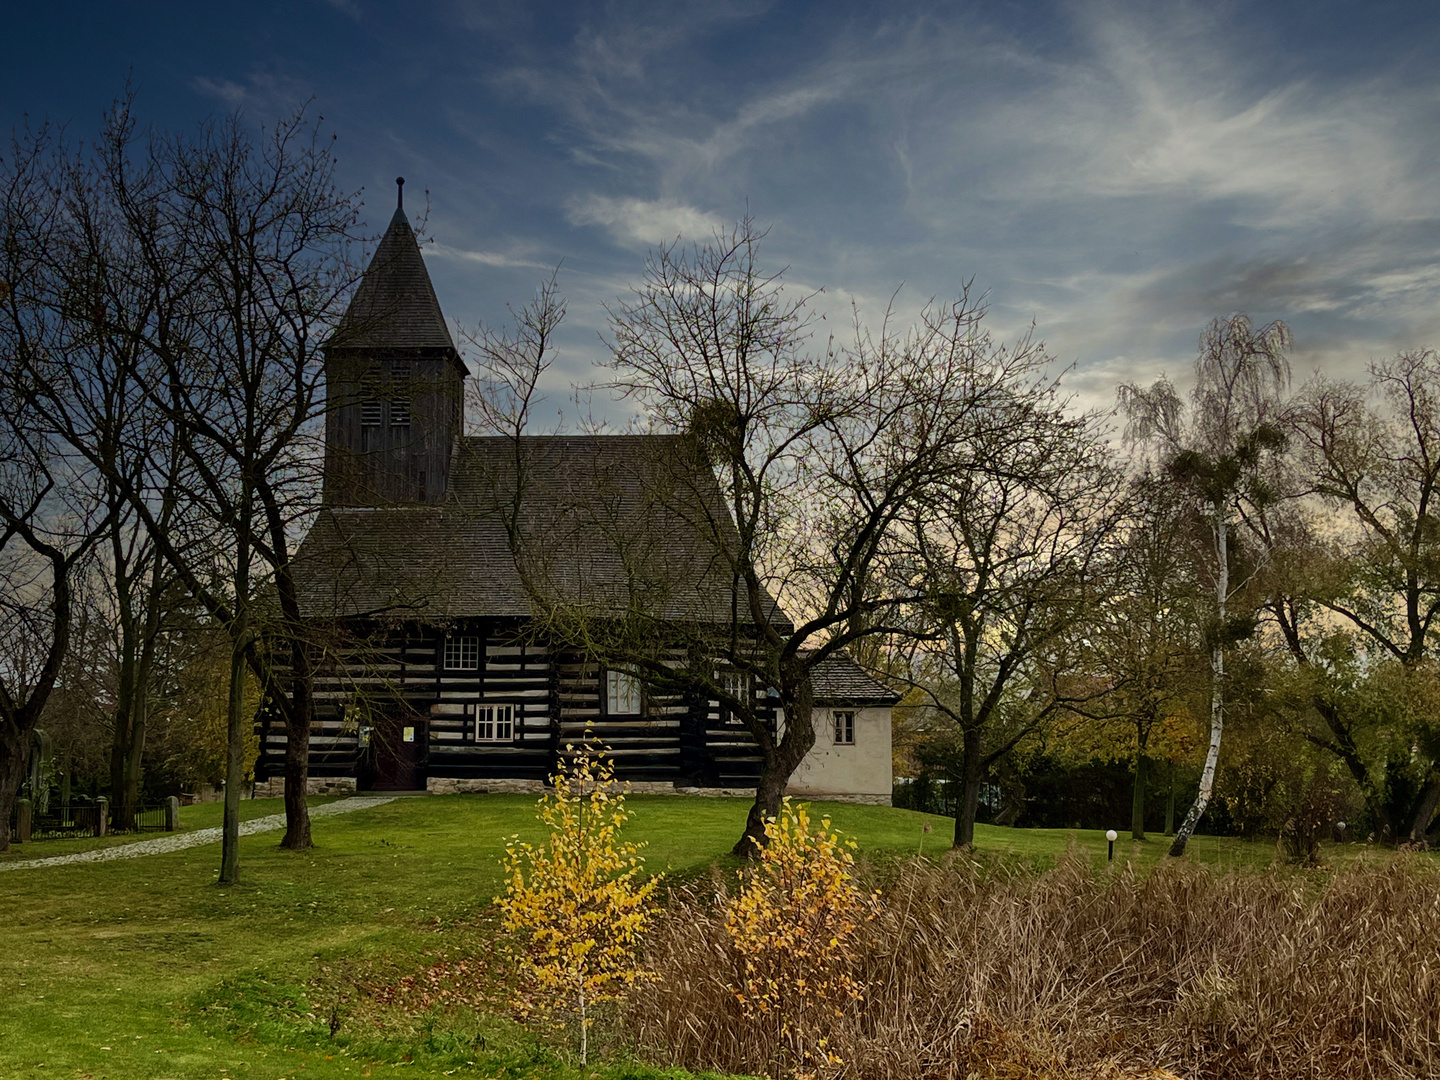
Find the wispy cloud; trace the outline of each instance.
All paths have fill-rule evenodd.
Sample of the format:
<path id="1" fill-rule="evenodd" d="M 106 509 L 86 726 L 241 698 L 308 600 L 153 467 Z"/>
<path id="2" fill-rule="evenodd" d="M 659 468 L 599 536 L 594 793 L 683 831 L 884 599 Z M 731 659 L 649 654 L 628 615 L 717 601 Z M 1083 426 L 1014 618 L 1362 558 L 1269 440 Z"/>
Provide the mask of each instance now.
<path id="1" fill-rule="evenodd" d="M 596 194 L 572 197 L 565 208 L 566 219 L 576 225 L 597 225 L 606 229 L 619 242 L 634 246 L 647 247 L 670 242 L 678 238 L 704 241 L 725 224 L 724 219 L 674 200 L 647 200 L 639 198 L 614 198 Z"/>
<path id="2" fill-rule="evenodd" d="M 221 101 L 232 106 L 237 106 L 245 101 L 247 94 L 246 88 L 228 79 L 213 79 L 199 75 L 191 80 L 191 87 L 201 94 Z"/>
<path id="3" fill-rule="evenodd" d="M 307 105 L 315 95 L 305 80 L 287 73 L 264 70 L 257 70 L 246 76 L 243 82 L 206 76 L 195 76 L 190 81 L 191 88 L 202 95 L 218 101 L 230 109 L 245 108 L 257 121 L 268 123 L 278 117 L 289 116 Z"/>
<path id="4" fill-rule="evenodd" d="M 1001 338 L 1022 334 L 1033 321 L 1062 363 L 1079 364 L 1069 381 L 1089 405 L 1112 402 L 1115 383 L 1166 372 L 1183 379 L 1204 324 L 1236 310 L 1292 322 L 1297 334 L 1297 370 L 1312 362 L 1355 373 L 1377 355 L 1440 335 L 1440 93 L 1427 65 L 1399 66 L 1383 47 L 1349 48 L 1347 19 L 1322 13 L 1343 66 L 1301 46 L 1282 15 L 1249 0 L 1211 4 L 1184 0 L 1158 9 L 1128 0 L 1062 0 L 1035 16 L 977 7 L 939 9 L 901 1 L 881 13 L 857 4 L 832 18 L 798 16 L 761 4 L 588 8 L 568 38 L 540 48 L 532 30 L 504 62 L 474 69 L 487 94 L 541 130 L 550 170 L 528 195 L 537 203 L 526 242 L 577 257 L 575 321 L 608 283 L 639 274 L 636 251 L 678 237 L 700 240 L 749 211 L 772 230 L 764 245 L 767 262 L 791 266 L 791 279 L 825 285 L 816 307 L 843 336 L 852 300 L 864 319 L 877 322 L 897 284 L 906 315 L 927 296 L 949 297 L 970 277 L 990 295 L 992 328 Z M 462 243 L 487 267 L 534 269 L 491 238 Z M 508 40 L 520 32 L 510 16 L 501 35 L 488 15 L 469 24 Z"/>
<path id="5" fill-rule="evenodd" d="M 431 242 L 425 246 L 424 251 L 427 256 L 500 268 L 551 269 L 550 265 L 530 257 L 501 252 L 482 250 L 473 250 L 453 247 L 437 242 Z"/>
<path id="6" fill-rule="evenodd" d="M 325 4 L 358 22 L 362 20 L 362 12 L 356 0 L 322 0 Z"/>

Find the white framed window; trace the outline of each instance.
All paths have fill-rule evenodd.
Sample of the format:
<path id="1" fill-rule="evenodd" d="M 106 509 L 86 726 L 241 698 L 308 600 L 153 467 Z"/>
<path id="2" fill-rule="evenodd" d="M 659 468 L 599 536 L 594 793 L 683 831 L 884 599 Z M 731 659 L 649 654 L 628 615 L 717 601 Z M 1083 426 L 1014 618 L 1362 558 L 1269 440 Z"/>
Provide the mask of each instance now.
<path id="1" fill-rule="evenodd" d="M 449 670 L 479 670 L 479 638 L 475 636 L 456 636 L 446 638 L 444 644 L 444 667 Z"/>
<path id="2" fill-rule="evenodd" d="M 606 715 L 611 716 L 639 716 L 642 711 L 642 700 L 640 679 L 632 672 L 614 669 L 606 669 Z"/>
<path id="3" fill-rule="evenodd" d="M 855 712 L 851 710 L 837 710 L 832 713 L 834 725 L 834 745 L 855 745 Z"/>
<path id="4" fill-rule="evenodd" d="M 717 680 L 725 693 L 741 701 L 752 701 L 749 675 L 745 672 L 721 669 L 717 674 Z M 720 712 L 724 723 L 728 725 L 740 725 L 744 722 L 732 709 L 722 704 Z"/>
<path id="5" fill-rule="evenodd" d="M 474 708 L 472 735 L 475 742 L 511 742 L 514 736 L 514 706 L 477 704 Z"/>

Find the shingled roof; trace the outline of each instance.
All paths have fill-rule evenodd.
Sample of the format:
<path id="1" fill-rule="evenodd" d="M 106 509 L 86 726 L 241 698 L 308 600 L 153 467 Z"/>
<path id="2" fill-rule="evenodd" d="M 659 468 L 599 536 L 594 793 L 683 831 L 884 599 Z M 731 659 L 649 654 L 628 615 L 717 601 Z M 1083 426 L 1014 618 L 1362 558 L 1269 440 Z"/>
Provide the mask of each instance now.
<path id="1" fill-rule="evenodd" d="M 413 231 L 402 209 L 397 208 L 350 304 L 326 347 L 332 349 L 426 350 L 455 348 Z"/>
<path id="2" fill-rule="evenodd" d="M 554 436 L 525 438 L 467 437 L 459 441 L 445 502 L 434 506 L 330 507 L 323 509 L 297 555 L 296 575 L 306 616 L 350 617 L 385 613 L 431 620 L 536 614 L 525 581 L 601 617 L 639 609 L 661 618 L 729 623 L 732 610 L 732 575 L 723 554 L 735 536 L 714 476 L 679 436 Z M 519 559 L 506 529 L 507 515 L 519 522 Z M 773 602 L 767 599 L 767 618 L 784 622 Z"/>
<path id="3" fill-rule="evenodd" d="M 835 653 L 818 663 L 811 674 L 813 691 L 817 702 L 826 705 L 873 705 L 898 703 L 901 696 L 865 672 L 847 653 Z"/>

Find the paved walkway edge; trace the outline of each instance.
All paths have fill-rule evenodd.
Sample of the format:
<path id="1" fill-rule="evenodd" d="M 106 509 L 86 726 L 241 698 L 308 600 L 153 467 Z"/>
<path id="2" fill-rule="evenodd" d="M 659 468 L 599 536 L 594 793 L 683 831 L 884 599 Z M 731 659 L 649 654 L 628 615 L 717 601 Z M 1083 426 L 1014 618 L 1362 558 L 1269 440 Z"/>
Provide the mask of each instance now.
<path id="1" fill-rule="evenodd" d="M 0 863 L 0 871 L 134 858 L 180 850 L 221 841 L 223 829 L 214 827 L 67 855 L 55 856 L 38 859 Z M 309 809 L 311 818 L 337 815 L 366 809 L 393 801 L 396 796 L 360 796 L 348 798 Z M 279 829 L 285 825 L 285 814 L 270 815 L 240 823 L 239 833 L 243 836 Z"/>

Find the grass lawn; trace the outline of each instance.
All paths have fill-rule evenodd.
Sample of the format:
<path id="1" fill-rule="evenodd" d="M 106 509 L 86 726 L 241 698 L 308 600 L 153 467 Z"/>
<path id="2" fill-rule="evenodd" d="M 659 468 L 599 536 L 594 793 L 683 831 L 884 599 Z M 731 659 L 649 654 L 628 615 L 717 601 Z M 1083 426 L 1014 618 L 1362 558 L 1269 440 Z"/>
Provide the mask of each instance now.
<path id="1" fill-rule="evenodd" d="M 0 1078 L 288 1078 L 489 1076 L 563 1078 L 581 1074 L 503 1016 L 476 1016 L 464 1030 L 425 1028 L 371 1037 L 342 1027 L 339 1038 L 330 1039 L 323 970 L 342 970 L 349 958 L 408 958 L 468 947 L 483 967 L 484 940 L 475 927 L 501 885 L 499 859 L 507 835 L 540 839 L 532 796 L 481 795 L 399 799 L 383 806 L 314 821 L 315 850 L 298 854 L 278 850 L 279 831 L 241 840 L 242 885 L 215 888 L 219 843 L 130 860 L 0 872 L 0 986 Z M 632 837 L 648 842 L 648 867 L 686 877 L 723 858 L 743 827 L 747 800 L 635 796 Z M 857 838 L 863 852 L 882 857 L 948 848 L 951 821 L 888 808 L 820 804 L 812 810 L 831 813 L 836 828 Z M 1047 865 L 1073 842 L 1103 862 L 1104 835 L 1056 830 L 1011 830 L 980 826 L 977 847 Z M 1225 866 L 1265 864 L 1274 858 L 1274 845 L 1197 837 L 1189 857 Z M 1168 846 L 1158 837 L 1146 844 L 1117 843 L 1116 859 L 1153 864 Z M 79 850 L 91 841 L 29 843 L 4 858 L 33 858 Z M 637 1065 L 609 1064 L 597 1072 L 610 1080 L 671 1075 Z M 218 803 L 181 809 L 186 829 L 218 823 Z M 280 811 L 280 800 L 246 800 L 247 816 Z"/>

